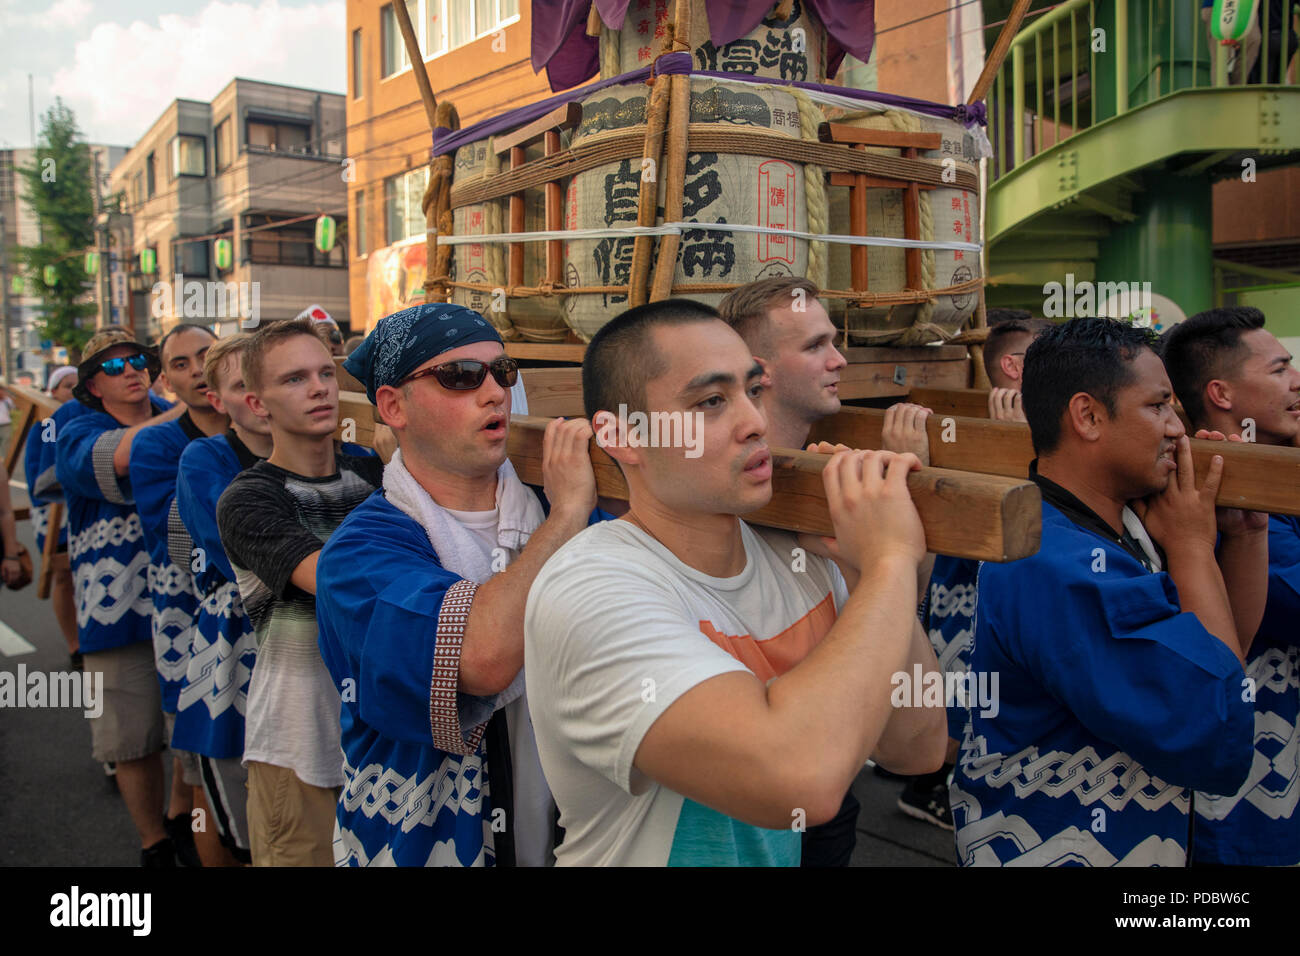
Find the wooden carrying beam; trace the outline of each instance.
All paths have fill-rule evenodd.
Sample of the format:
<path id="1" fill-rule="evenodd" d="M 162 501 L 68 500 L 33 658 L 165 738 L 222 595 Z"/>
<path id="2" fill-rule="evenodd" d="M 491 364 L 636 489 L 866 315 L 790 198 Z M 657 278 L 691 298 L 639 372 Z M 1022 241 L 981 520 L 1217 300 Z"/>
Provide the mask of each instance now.
<path id="1" fill-rule="evenodd" d="M 58 403 L 49 395 L 31 387 L 6 384 L 5 388 L 14 399 L 15 405 L 11 418 L 13 426 L 11 430 L 10 441 L 5 454 L 4 465 L 7 473 L 12 477 L 18 459 L 25 446 L 30 428 L 52 415 L 58 407 Z"/>
<path id="2" fill-rule="evenodd" d="M 923 387 L 912 388 L 906 401 L 928 407 L 937 414 L 956 415 L 974 418 L 989 418 L 988 400 L 989 391 L 985 389 L 967 388 Z M 1189 435 L 1194 434 L 1195 431 L 1182 408 L 1176 408 L 1177 413 Z M 973 367 L 982 368 L 977 361 Z"/>
<path id="3" fill-rule="evenodd" d="M 926 468 L 909 476 L 908 484 L 923 524 L 929 549 L 937 553 L 999 562 L 1015 560 L 1035 553 L 1038 547 L 1040 531 L 1040 494 L 1032 483 L 987 475 L 965 474 L 939 468 Z M 766 507 L 742 517 L 750 523 L 793 531 L 830 535 L 834 533 L 827 509 L 821 472 L 830 457 L 789 450 L 774 450 L 773 498 Z M 542 485 L 542 437 L 549 419 L 542 417 L 512 415 L 508 443 L 509 456 L 522 482 Z M 627 486 L 618 467 L 592 440 L 591 451 L 599 496 L 627 500 Z"/>
<path id="4" fill-rule="evenodd" d="M 1192 439 L 1192 453 L 1198 481 L 1203 481 L 1213 454 L 1224 457 L 1224 472 L 1217 501 L 1217 505 L 1278 514 L 1300 515 L 1300 449 Z M 1016 478 L 1026 478 L 1033 451 L 1027 424 L 936 414 L 927 419 L 931 463 L 934 467 Z M 843 408 L 839 412 L 814 426 L 810 440 L 839 442 L 854 448 L 879 448 L 885 411 L 877 409 Z"/>

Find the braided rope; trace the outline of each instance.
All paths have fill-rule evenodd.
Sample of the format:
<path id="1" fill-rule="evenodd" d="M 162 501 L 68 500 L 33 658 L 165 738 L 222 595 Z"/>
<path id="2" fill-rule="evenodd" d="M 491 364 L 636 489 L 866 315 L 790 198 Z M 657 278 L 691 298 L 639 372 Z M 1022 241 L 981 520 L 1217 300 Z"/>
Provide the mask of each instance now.
<path id="1" fill-rule="evenodd" d="M 829 212 L 825 169 L 820 165 L 804 164 L 805 194 L 809 232 L 825 234 L 829 231 Z M 803 91 L 791 87 L 789 91 L 796 103 L 800 120 L 800 136 L 803 141 L 817 141 L 819 125 L 826 120 L 821 110 Z M 806 277 L 820 288 L 826 286 L 828 279 L 828 249 L 826 241 L 809 241 L 807 245 L 808 256 Z"/>

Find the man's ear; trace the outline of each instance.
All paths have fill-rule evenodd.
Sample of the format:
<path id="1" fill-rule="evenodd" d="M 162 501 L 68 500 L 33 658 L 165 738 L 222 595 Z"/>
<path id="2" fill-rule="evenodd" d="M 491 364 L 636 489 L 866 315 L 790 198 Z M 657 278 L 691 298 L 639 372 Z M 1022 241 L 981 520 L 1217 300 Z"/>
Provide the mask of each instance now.
<path id="1" fill-rule="evenodd" d="M 1021 381 L 1022 375 L 1022 370 L 1014 355 L 1007 353 L 999 357 L 999 368 L 1003 375 L 1013 382 L 1017 382 Z"/>
<path id="2" fill-rule="evenodd" d="M 90 377 L 92 378 L 87 379 L 86 384 L 87 391 L 93 396 L 101 400 L 102 401 L 103 396 L 95 380 L 95 376 Z"/>
<path id="3" fill-rule="evenodd" d="M 1227 412 L 1232 412 L 1232 387 L 1230 383 L 1220 379 L 1212 379 L 1205 387 L 1204 399 L 1208 408 L 1215 408 Z"/>
<path id="4" fill-rule="evenodd" d="M 400 387 L 385 385 L 376 390 L 375 407 L 379 415 L 381 422 L 390 428 L 401 429 L 406 428 L 408 424 L 405 412 L 403 397 Z"/>
<path id="5" fill-rule="evenodd" d="M 247 405 L 258 418 L 267 421 L 270 419 L 270 412 L 258 396 L 251 392 L 245 392 L 244 400 Z"/>
<path id="6" fill-rule="evenodd" d="M 1110 420 L 1103 404 L 1086 392 L 1080 392 L 1073 395 L 1068 404 L 1066 416 L 1068 424 L 1079 437 L 1085 441 L 1094 442 L 1100 439 L 1103 426 Z"/>
<path id="7" fill-rule="evenodd" d="M 597 411 L 592 419 L 592 427 L 598 446 L 617 462 L 626 466 L 643 464 L 644 459 L 639 440 L 634 447 L 629 444 L 628 422 L 608 411 Z"/>

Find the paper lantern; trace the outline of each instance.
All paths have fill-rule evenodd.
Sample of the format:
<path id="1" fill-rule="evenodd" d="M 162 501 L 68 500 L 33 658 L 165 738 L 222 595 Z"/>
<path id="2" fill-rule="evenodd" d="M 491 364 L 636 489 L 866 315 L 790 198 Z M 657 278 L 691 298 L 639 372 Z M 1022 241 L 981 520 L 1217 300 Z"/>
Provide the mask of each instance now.
<path id="1" fill-rule="evenodd" d="M 323 215 L 316 220 L 315 237 L 315 247 L 323 253 L 329 253 L 334 248 L 336 237 L 336 222 L 331 216 Z"/>
<path id="2" fill-rule="evenodd" d="M 1221 42 L 1234 43 L 1242 39 L 1256 20 L 1258 0 L 1214 0 L 1210 21 L 1210 30 L 1213 37 Z"/>
<path id="3" fill-rule="evenodd" d="M 157 265 L 156 260 L 156 252 L 152 249 L 145 249 L 140 253 L 139 260 L 140 271 L 146 275 L 152 275 L 156 270 Z"/>
<path id="4" fill-rule="evenodd" d="M 84 270 L 87 275 L 96 275 L 98 271 L 99 259 L 99 254 L 93 251 L 86 253 L 84 261 Z"/>
<path id="5" fill-rule="evenodd" d="M 44 267 L 43 275 L 44 281 L 47 286 L 52 287 L 57 284 L 58 277 L 56 268 L 52 264 Z"/>
<path id="6" fill-rule="evenodd" d="M 222 271 L 231 269 L 233 249 L 231 239 L 219 238 L 214 242 L 214 255 L 216 267 Z"/>

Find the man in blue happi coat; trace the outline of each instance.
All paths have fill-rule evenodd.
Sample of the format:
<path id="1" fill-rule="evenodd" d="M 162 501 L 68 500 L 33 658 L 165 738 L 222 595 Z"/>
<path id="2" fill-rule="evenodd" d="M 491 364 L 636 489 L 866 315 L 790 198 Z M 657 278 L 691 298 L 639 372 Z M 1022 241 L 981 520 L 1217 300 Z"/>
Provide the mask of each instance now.
<path id="1" fill-rule="evenodd" d="M 1217 555 L 1215 501 L 1223 460 L 1215 456 L 1202 485 L 1196 484 L 1188 438 L 1171 405 L 1172 389 L 1149 332 L 1107 319 L 1077 319 L 1042 333 L 1027 350 L 1023 388 L 1024 405 L 1037 457 L 1029 472 L 1043 494 L 1041 550 L 1015 563 L 982 565 L 970 674 L 998 675 L 999 699 L 972 704 L 951 793 L 958 859 L 964 865 L 1185 865 L 1193 790 L 1233 794 L 1247 777 L 1252 755 L 1253 705 L 1243 700 L 1243 634 L 1253 633 L 1263 609 L 1248 583 L 1264 573 L 1267 556 L 1260 536 L 1243 532 L 1240 513 L 1224 517 Z"/>
<path id="2" fill-rule="evenodd" d="M 201 781 L 196 755 L 174 744 L 177 699 L 187 669 L 198 602 L 189 558 L 175 563 L 168 554 L 168 524 L 173 518 L 178 467 L 182 453 L 193 440 L 222 433 L 228 424 L 227 416 L 215 410 L 206 398 L 208 387 L 204 377 L 204 357 L 216 338 L 205 326 L 180 324 L 167 333 L 159 344 L 161 376 L 185 410 L 177 419 L 145 428 L 132 443 L 129 466 L 131 483 L 149 557 L 148 586 L 153 607 L 153 643 L 168 745 L 173 751 L 172 785 L 166 825 L 174 843 L 190 865 L 199 865 L 190 817 Z M 217 850 L 214 841 L 199 838 L 212 863 Z"/>
<path id="3" fill-rule="evenodd" d="M 1247 694 L 1254 699 L 1254 758 L 1248 778 L 1237 791 L 1224 795 L 1197 794 L 1192 863 L 1199 865 L 1300 865 L 1300 706 L 1300 534 L 1300 517 L 1274 514 L 1268 518 L 1268 577 L 1253 583 L 1266 590 L 1265 614 L 1246 655 Z M 1300 373 L 1287 349 L 1265 327 L 1264 313 L 1249 307 L 1213 308 L 1175 325 L 1163 338 L 1163 352 L 1170 379 L 1193 425 L 1220 437 L 1293 448 L 1300 444 Z"/>
<path id="4" fill-rule="evenodd" d="M 335 861 L 347 865 L 542 865 L 552 860 L 555 807 L 544 779 L 523 692 L 523 614 L 529 586 L 547 558 L 588 524 L 597 500 L 588 449 L 592 431 L 586 420 L 552 421 L 543 441 L 543 471 L 549 516 L 535 492 L 521 483 L 506 456 L 512 388 L 519 374 L 492 325 L 470 309 L 448 304 L 424 304 L 385 317 L 345 363 L 396 435 L 399 449 L 385 470 L 382 487 L 346 518 L 325 545 L 316 570 L 320 651 L 340 694 L 345 782 L 338 804 Z"/>
<path id="5" fill-rule="evenodd" d="M 103 673 L 104 705 L 102 716 L 91 719 L 92 749 L 96 761 L 116 763 L 116 782 L 140 837 L 144 865 L 174 866 L 176 850 L 163 825 L 163 765 L 164 727 L 153 653 L 152 606 L 148 591 L 149 557 L 129 477 L 130 448 L 143 428 L 180 417 L 185 406 L 170 407 L 149 394 L 151 378 L 160 369 L 155 354 L 122 328 L 111 328 L 98 332 L 85 347 L 74 394 L 89 410 L 61 421 L 63 409 L 56 412 L 56 477 L 66 496 L 69 518 L 69 552 L 76 586 L 79 641 L 87 673 Z"/>

